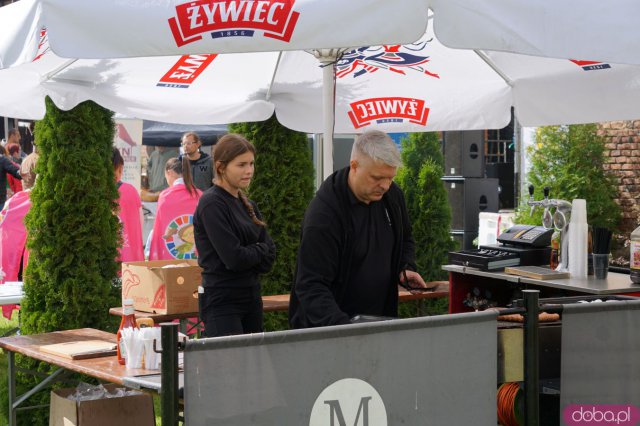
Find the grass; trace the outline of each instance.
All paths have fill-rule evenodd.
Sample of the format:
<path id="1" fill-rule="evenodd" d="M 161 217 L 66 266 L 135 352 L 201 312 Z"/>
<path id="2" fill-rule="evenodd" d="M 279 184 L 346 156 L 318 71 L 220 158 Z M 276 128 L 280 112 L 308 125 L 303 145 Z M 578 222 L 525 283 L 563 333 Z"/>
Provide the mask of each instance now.
<path id="1" fill-rule="evenodd" d="M 0 336 L 4 335 L 5 333 L 18 326 L 18 312 L 19 311 L 15 310 L 13 316 L 10 321 L 5 318 L 5 317 L 0 314 Z"/>

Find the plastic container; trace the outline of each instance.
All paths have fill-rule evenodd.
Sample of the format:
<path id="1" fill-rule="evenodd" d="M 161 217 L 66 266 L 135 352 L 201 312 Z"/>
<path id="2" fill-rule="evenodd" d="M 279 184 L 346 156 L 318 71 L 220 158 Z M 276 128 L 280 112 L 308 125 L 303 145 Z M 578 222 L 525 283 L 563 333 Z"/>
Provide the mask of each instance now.
<path id="1" fill-rule="evenodd" d="M 558 267 L 560 261 L 559 246 L 559 241 L 552 239 L 551 244 L 551 254 L 549 262 L 550 269 L 555 271 Z"/>
<path id="2" fill-rule="evenodd" d="M 640 284 L 640 225 L 631 233 L 630 238 L 630 278 L 633 283 Z"/>
<path id="3" fill-rule="evenodd" d="M 515 213 L 511 212 L 479 212 L 479 219 L 478 247 L 482 245 L 488 245 L 497 244 L 497 237 L 508 228 L 514 225 L 514 221 Z"/>
<path id="4" fill-rule="evenodd" d="M 588 234 L 587 213 L 586 200 L 582 199 L 574 199 L 572 203 L 572 210 L 569 229 L 569 246 L 568 250 L 569 258 L 568 268 L 572 278 L 586 278 L 588 270 Z"/>
<path id="5" fill-rule="evenodd" d="M 132 327 L 138 328 L 136 321 L 135 315 L 134 304 L 133 299 L 123 299 L 123 314 L 119 328 L 117 332 L 116 340 L 117 346 L 117 360 L 120 365 L 126 365 L 126 355 L 122 349 L 121 340 L 121 335 L 124 328 Z"/>

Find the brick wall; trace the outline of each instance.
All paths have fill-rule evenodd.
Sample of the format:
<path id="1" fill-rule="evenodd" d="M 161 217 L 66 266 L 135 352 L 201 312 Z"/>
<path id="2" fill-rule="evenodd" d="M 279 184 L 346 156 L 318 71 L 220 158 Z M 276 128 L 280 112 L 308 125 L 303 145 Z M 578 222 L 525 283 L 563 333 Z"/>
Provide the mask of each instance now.
<path id="1" fill-rule="evenodd" d="M 622 215 L 621 232 L 629 233 L 638 226 L 638 221 L 640 210 L 640 120 L 633 121 L 619 121 L 600 124 L 598 132 L 605 138 L 607 151 L 604 155 L 609 158 L 603 168 L 611 171 L 618 179 L 619 198 L 615 201 L 622 207 Z"/>

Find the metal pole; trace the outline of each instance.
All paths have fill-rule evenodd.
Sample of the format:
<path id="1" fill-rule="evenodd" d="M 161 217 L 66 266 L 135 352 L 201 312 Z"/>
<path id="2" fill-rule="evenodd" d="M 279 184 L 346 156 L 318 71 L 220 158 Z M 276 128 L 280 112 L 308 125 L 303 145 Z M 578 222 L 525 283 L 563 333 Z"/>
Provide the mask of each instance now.
<path id="1" fill-rule="evenodd" d="M 524 385 L 525 407 L 525 426 L 539 426 L 539 331 L 538 327 L 539 321 L 539 290 L 523 290 L 524 302 L 526 311 L 524 318 Z"/>
<path id="2" fill-rule="evenodd" d="M 335 77 L 335 65 L 338 57 L 347 49 L 319 49 L 310 51 L 322 65 L 323 69 L 323 85 L 322 89 L 323 109 L 323 129 L 322 152 L 322 180 L 324 181 L 327 177 L 333 173 L 333 136 L 335 121 L 335 92 L 336 88 Z"/>
<path id="3" fill-rule="evenodd" d="M 15 356 L 14 351 L 8 350 L 8 373 L 9 413 L 9 426 L 14 426 L 17 424 L 16 419 L 16 407 L 14 407 L 14 402 L 16 399 L 16 391 L 15 368 Z"/>
<path id="4" fill-rule="evenodd" d="M 9 123 L 9 119 L 7 117 L 3 117 L 4 125 L 4 133 L 2 136 L 2 138 L 6 140 L 8 137 L 8 132 L 9 128 L 8 127 Z"/>
<path id="5" fill-rule="evenodd" d="M 523 143 L 522 133 L 522 129 L 514 113 L 512 115 L 513 126 L 514 160 L 514 198 L 515 202 L 513 206 L 517 208 L 521 199 L 521 194 L 525 194 L 522 189 L 526 183 L 525 176 L 525 166 L 526 150 Z"/>
<path id="6" fill-rule="evenodd" d="M 322 183 L 324 179 L 323 152 L 324 136 L 321 134 L 314 134 L 313 153 L 314 158 L 315 176 L 315 190 L 317 191 Z"/>
<path id="7" fill-rule="evenodd" d="M 329 60 L 324 62 L 323 73 L 323 139 L 322 162 L 323 166 L 322 173 L 323 182 L 327 177 L 333 173 L 333 136 L 335 116 L 334 104 L 335 102 L 334 96 L 335 84 L 334 76 L 335 70 L 335 56 L 331 56 Z"/>
<path id="8" fill-rule="evenodd" d="M 161 408 L 162 406 L 161 420 L 162 426 L 177 426 L 179 413 L 178 402 L 178 330 L 179 324 L 169 323 L 161 323 L 161 343 L 162 347 L 161 358 Z"/>

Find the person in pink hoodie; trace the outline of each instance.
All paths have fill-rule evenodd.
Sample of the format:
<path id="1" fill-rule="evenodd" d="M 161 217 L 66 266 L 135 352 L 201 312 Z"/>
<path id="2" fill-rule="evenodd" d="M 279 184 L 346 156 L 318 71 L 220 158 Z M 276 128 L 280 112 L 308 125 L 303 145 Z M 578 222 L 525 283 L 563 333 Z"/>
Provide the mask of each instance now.
<path id="1" fill-rule="evenodd" d="M 198 259 L 195 245 L 193 225 L 193 215 L 202 192 L 194 186 L 190 168 L 186 155 L 181 158 L 170 158 L 165 165 L 165 177 L 170 187 L 161 192 L 158 201 L 155 220 L 150 242 L 149 260 Z"/>
<path id="2" fill-rule="evenodd" d="M 112 156 L 112 161 L 114 169 L 114 175 L 117 183 L 119 195 L 118 203 L 119 207 L 118 212 L 118 217 L 122 225 L 122 244 L 119 250 L 119 260 L 123 262 L 140 261 L 144 261 L 144 252 L 142 232 L 142 205 L 139 193 L 134 186 L 122 181 L 122 177 L 124 165 L 124 161 L 118 149 L 119 148 L 113 147 Z"/>
<path id="3" fill-rule="evenodd" d="M 29 252 L 26 247 L 27 233 L 24 220 L 31 207 L 30 193 L 35 180 L 35 167 L 36 161 L 34 160 L 24 176 L 30 178 L 24 181 L 24 190 L 15 193 L 4 205 L 0 213 L 0 266 L 4 275 L 3 279 L 0 279 L 0 283 L 22 280 L 22 275 L 28 263 Z M 4 305 L 1 312 L 7 319 L 11 318 L 13 311 L 18 305 Z"/>

